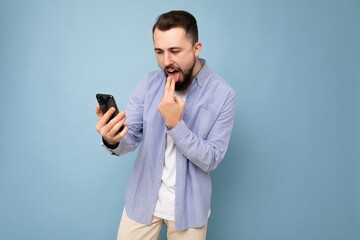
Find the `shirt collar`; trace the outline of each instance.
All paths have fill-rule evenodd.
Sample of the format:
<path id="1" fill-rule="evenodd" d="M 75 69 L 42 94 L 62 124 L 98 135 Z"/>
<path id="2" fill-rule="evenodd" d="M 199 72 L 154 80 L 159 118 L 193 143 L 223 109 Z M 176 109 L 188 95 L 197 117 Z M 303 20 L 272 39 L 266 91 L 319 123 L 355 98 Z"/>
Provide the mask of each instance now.
<path id="1" fill-rule="evenodd" d="M 205 80 L 210 73 L 210 70 L 207 64 L 205 59 L 201 59 L 201 58 L 199 59 L 202 65 L 202 67 L 201 69 L 193 81 L 191 85 L 194 84 L 198 84 L 199 87 L 203 87 L 202 86 Z"/>

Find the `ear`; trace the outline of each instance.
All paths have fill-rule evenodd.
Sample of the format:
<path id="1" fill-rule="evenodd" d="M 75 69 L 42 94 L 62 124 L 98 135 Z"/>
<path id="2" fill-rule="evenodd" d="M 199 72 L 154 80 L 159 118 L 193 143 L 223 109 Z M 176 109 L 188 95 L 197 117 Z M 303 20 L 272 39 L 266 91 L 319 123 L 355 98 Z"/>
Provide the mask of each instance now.
<path id="1" fill-rule="evenodd" d="M 202 47 L 202 43 L 201 42 L 197 42 L 196 44 L 195 42 L 194 48 L 195 56 L 198 57 L 199 57 Z"/>

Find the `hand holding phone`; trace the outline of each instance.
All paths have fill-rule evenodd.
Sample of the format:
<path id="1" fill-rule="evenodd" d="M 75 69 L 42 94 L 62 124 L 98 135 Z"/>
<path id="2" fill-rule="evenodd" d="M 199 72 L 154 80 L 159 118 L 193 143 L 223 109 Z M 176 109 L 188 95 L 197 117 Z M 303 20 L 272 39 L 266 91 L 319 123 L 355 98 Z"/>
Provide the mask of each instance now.
<path id="1" fill-rule="evenodd" d="M 117 105 L 113 96 L 109 94 L 104 94 L 98 93 L 97 95 L 96 93 L 96 98 L 99 104 L 101 110 L 104 115 L 111 107 L 113 107 L 115 108 L 115 112 L 113 114 L 110 118 L 109 121 L 115 117 L 119 112 Z M 119 130 L 118 132 L 121 132 L 124 128 L 126 126 L 122 125 Z"/>

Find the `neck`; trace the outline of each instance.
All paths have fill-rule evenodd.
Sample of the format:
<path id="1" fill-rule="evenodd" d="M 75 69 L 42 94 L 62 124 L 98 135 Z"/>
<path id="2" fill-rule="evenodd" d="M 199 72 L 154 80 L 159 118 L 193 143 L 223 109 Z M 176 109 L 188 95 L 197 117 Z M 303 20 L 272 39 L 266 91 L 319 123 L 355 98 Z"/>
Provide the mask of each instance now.
<path id="1" fill-rule="evenodd" d="M 199 58 L 197 56 L 196 61 L 193 71 L 192 78 L 193 79 L 194 79 L 200 71 L 202 69 L 203 65 Z"/>

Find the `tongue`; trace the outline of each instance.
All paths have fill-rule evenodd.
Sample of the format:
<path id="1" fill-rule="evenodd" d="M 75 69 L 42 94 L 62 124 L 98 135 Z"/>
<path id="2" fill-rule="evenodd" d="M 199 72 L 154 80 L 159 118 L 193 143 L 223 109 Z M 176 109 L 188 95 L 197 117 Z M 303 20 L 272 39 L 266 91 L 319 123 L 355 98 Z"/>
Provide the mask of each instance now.
<path id="1" fill-rule="evenodd" d="M 173 79 L 175 82 L 179 81 L 180 76 L 180 72 L 176 71 L 177 72 L 167 74 L 171 77 L 169 78 Z"/>

